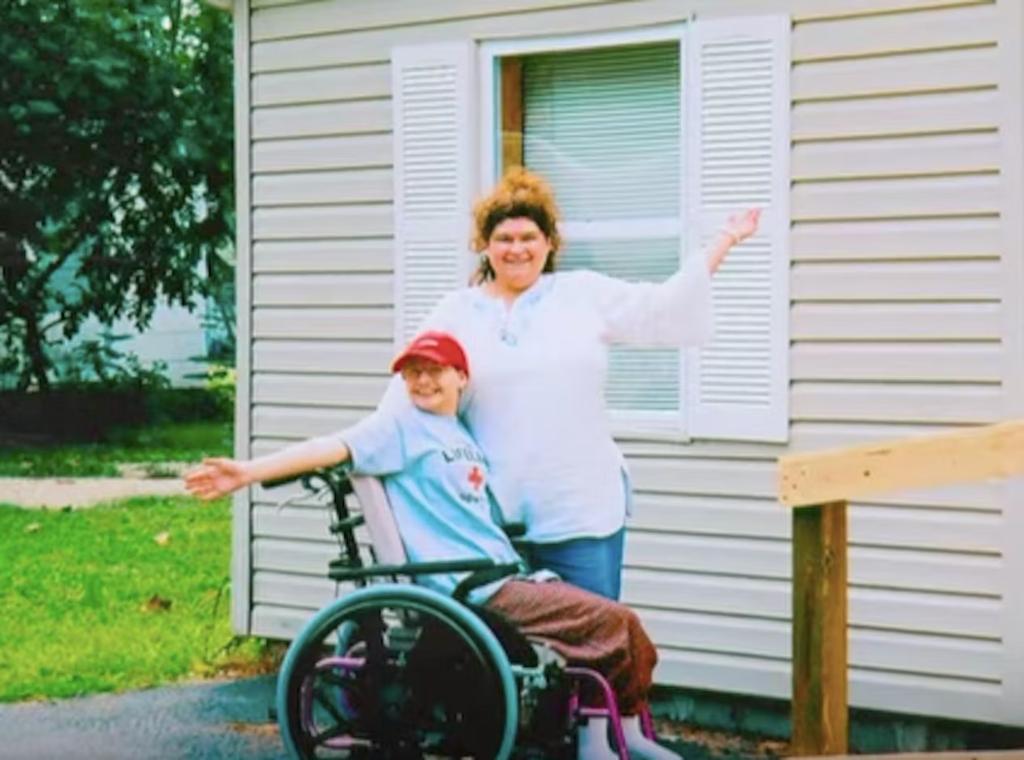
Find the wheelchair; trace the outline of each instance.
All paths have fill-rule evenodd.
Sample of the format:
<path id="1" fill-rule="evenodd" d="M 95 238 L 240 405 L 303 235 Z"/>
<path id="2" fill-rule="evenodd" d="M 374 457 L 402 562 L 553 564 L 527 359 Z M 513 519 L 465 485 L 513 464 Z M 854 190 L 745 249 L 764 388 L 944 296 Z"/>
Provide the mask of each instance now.
<path id="1" fill-rule="evenodd" d="M 374 478 L 354 476 L 342 468 L 302 474 L 302 485 L 309 491 L 328 494 L 333 513 L 330 531 L 337 536 L 341 555 L 330 562 L 329 577 L 356 587 L 316 613 L 289 646 L 278 677 L 276 704 L 281 737 L 291 758 L 337 758 L 399 760 L 443 758 L 576 760 L 577 726 L 592 717 L 606 716 L 620 760 L 629 759 L 613 691 L 597 671 L 571 666 L 545 644 L 528 640 L 499 615 L 461 600 L 470 589 L 517 571 L 516 565 L 498 566 L 486 559 L 409 564 L 381 482 Z M 470 572 L 452 597 L 399 579 L 412 579 L 434 572 Z M 642 730 L 653 739 L 651 716 L 641 715 Z M 356 530 L 365 525 L 370 546 L 361 546 Z M 354 494 L 360 508 L 350 510 L 347 498 Z"/>

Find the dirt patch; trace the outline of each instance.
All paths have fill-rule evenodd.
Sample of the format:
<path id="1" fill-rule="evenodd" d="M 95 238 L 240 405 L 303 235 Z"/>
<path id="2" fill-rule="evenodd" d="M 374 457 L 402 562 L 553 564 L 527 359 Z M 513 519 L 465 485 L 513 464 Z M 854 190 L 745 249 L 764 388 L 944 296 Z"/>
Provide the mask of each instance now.
<path id="1" fill-rule="evenodd" d="M 236 721 L 228 724 L 229 728 L 239 734 L 263 737 L 269 737 L 278 735 L 279 731 L 277 723 L 249 723 Z"/>
<path id="2" fill-rule="evenodd" d="M 773 739 L 739 735 L 695 727 L 678 721 L 656 718 L 655 723 L 656 732 L 659 738 L 680 741 L 699 745 L 707 750 L 712 757 L 731 758 L 775 758 L 784 757 L 789 754 L 789 746 L 787 742 Z"/>
<path id="3" fill-rule="evenodd" d="M 229 678 L 236 679 L 278 673 L 288 647 L 288 642 L 280 641 L 268 641 L 261 655 L 257 658 L 228 655 L 219 659 L 213 672 L 216 678 Z"/>
<path id="4" fill-rule="evenodd" d="M 179 479 L 190 469 L 196 465 L 194 463 L 182 462 L 143 462 L 141 463 L 127 463 L 117 465 L 117 470 L 120 477 L 128 479 Z"/>

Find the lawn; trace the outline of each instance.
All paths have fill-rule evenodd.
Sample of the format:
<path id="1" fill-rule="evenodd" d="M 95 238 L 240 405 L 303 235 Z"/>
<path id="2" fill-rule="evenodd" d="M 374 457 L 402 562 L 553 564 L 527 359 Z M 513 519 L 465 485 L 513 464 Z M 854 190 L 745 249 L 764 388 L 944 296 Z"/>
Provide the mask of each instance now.
<path id="1" fill-rule="evenodd" d="M 106 443 L 26 447 L 0 447 L 0 476 L 33 477 L 118 476 L 117 465 L 127 463 L 151 463 L 149 475 L 161 475 L 160 463 L 173 462 L 197 462 L 205 456 L 228 455 L 232 449 L 232 422 L 213 421 L 209 422 L 188 422 L 112 431 Z"/>
<path id="2" fill-rule="evenodd" d="M 224 670 L 248 672 L 266 669 L 269 657 L 263 640 L 234 638 L 229 623 L 230 506 L 226 500 L 203 504 L 189 497 L 138 499 L 77 511 L 35 511 L 0 504 L 0 702 L 59 697 L 143 687 Z"/>

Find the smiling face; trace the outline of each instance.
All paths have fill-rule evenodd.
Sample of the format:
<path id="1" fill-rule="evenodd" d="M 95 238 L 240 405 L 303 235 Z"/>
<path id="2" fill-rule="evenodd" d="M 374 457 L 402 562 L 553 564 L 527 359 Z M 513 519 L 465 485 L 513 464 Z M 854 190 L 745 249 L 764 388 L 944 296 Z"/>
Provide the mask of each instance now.
<path id="1" fill-rule="evenodd" d="M 409 397 L 415 406 L 423 411 L 443 415 L 454 415 L 457 410 L 460 393 L 467 385 L 467 375 L 451 366 L 445 365 L 420 357 L 414 357 L 407 360 L 402 366 L 400 372 L 405 383 Z"/>
<path id="2" fill-rule="evenodd" d="M 504 220 L 495 226 L 488 240 L 486 254 L 494 273 L 493 287 L 498 295 L 515 297 L 533 285 L 539 277 L 551 252 L 550 241 L 534 221 L 527 217 L 513 217 Z"/>

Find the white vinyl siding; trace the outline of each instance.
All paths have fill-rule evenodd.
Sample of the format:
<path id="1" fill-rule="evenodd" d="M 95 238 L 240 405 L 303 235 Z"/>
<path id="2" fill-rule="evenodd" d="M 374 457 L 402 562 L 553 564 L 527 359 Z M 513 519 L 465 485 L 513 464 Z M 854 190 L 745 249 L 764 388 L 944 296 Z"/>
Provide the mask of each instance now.
<path id="1" fill-rule="evenodd" d="M 554 188 L 562 216 L 562 229 L 566 243 L 559 256 L 559 269 L 587 268 L 629 280 L 663 281 L 677 270 L 681 264 L 680 42 L 672 42 L 535 55 L 523 57 L 524 164 L 548 179 Z M 669 426 L 681 427 L 681 351 L 669 349 L 613 348 L 609 358 L 609 376 L 606 392 L 608 408 L 622 415 L 658 420 Z"/>
<path id="2" fill-rule="evenodd" d="M 1002 245 L 998 190 L 1001 146 L 994 52 L 998 6 L 988 3 L 961 3 L 954 7 L 799 22 L 793 27 L 791 243 L 791 441 L 794 448 L 813 449 L 903 436 L 999 419 L 1004 400 L 998 272 Z M 1014 595 L 1006 555 L 1016 553 L 1008 526 L 1006 490 L 999 483 L 969 483 L 957 487 L 897 493 L 850 506 L 850 702 L 900 712 L 917 703 L 921 713 L 1021 723 L 1010 694 L 1021 677 L 1008 664 L 1008 596 Z"/>
<path id="3" fill-rule="evenodd" d="M 659 649 L 658 684 L 788 699 L 790 644 L 789 513 L 775 502 L 775 461 L 782 452 L 829 448 L 994 421 L 1019 404 L 1020 377 L 1008 377 L 1008 350 L 1021 345 L 1017 284 L 1002 275 L 1019 269 L 1020 247 L 1008 245 L 1008 226 L 1021 226 L 1020 204 L 1008 207 L 1004 181 L 1021 173 L 1005 157 L 1020 154 L 1020 128 L 1006 115 L 1020 110 L 1020 89 L 1007 88 L 1000 58 L 1021 45 L 1019 5 L 998 0 L 650 0 L 602 3 L 549 0 L 441 0 L 433 4 L 322 0 L 254 8 L 247 29 L 251 66 L 240 74 L 253 100 L 239 152 L 252 163 L 238 184 L 255 195 L 240 207 L 239 228 L 250 230 L 253 301 L 240 319 L 252 318 L 238 339 L 251 342 L 251 404 L 244 401 L 236 429 L 255 455 L 350 423 L 373 408 L 391 357 L 394 319 L 393 138 L 390 57 L 393 46 L 441 42 L 623 32 L 739 14 L 788 12 L 792 15 L 790 247 L 790 437 L 787 444 L 632 434 L 620 440 L 636 485 L 636 506 L 627 537 L 624 596 L 651 629 Z M 850 700 L 855 707 L 1023 725 L 1024 627 L 1019 494 L 997 481 L 894 494 L 850 506 Z M 235 577 L 236 600 L 251 589 L 248 633 L 289 638 L 334 591 L 325 564 L 336 550 L 322 509 L 303 503 L 276 510 L 281 494 L 254 489 L 235 513 L 236 552 L 252 565 Z"/>

